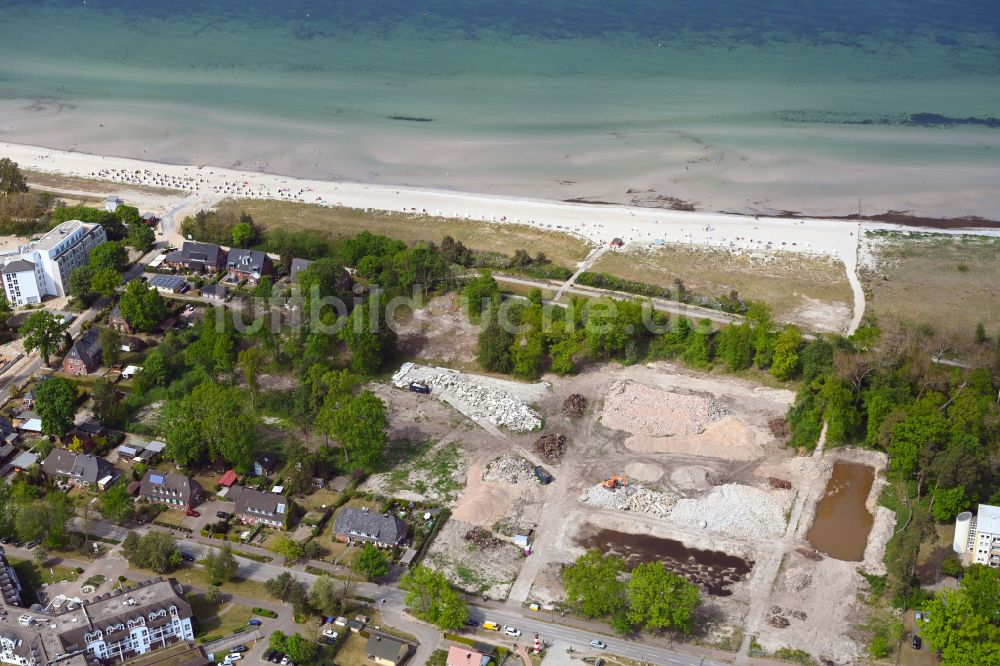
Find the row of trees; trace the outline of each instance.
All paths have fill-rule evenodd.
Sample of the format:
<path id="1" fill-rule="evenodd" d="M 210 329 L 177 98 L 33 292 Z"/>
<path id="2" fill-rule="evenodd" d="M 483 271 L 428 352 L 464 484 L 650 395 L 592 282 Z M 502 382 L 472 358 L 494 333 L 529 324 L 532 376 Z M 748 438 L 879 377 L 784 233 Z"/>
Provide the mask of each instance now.
<path id="1" fill-rule="evenodd" d="M 683 316 L 671 321 L 667 315 L 638 300 L 620 301 L 605 299 L 592 303 L 576 297 L 564 308 L 543 305 L 541 291 L 532 289 L 527 301 L 501 301 L 498 284 L 488 273 L 484 272 L 464 286 L 463 295 L 471 318 L 483 317 L 477 356 L 480 365 L 486 370 L 533 378 L 547 369 L 558 374 L 572 374 L 583 359 L 613 359 L 632 364 L 644 358 L 659 359 L 679 358 L 692 368 L 707 369 L 714 363 L 723 364 L 729 371 L 736 372 L 755 366 L 782 381 L 794 378 L 801 373 L 802 334 L 794 325 L 777 328 L 767 305 L 755 304 L 750 307 L 742 323 L 729 325 L 716 332 L 707 320 L 696 325 Z"/>
<path id="2" fill-rule="evenodd" d="M 671 572 L 660 561 L 641 564 L 630 571 L 622 558 L 604 554 L 593 548 L 563 570 L 563 581 L 568 603 L 589 618 L 610 618 L 617 632 L 630 633 L 640 628 L 655 630 L 666 629 L 690 633 L 694 611 L 700 603 L 700 592 L 694 584 Z M 622 579 L 625 572 L 629 573 L 627 583 Z"/>

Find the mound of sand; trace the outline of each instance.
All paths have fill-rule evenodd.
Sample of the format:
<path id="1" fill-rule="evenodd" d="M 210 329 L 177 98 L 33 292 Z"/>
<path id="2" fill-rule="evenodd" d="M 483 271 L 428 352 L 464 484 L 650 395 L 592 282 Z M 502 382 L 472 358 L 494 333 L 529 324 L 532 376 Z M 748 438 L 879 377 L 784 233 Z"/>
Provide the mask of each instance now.
<path id="1" fill-rule="evenodd" d="M 705 456 L 733 460 L 752 460 L 764 456 L 764 448 L 753 429 L 734 417 L 727 417 L 709 426 L 703 433 L 689 436 L 673 437 L 657 437 L 639 434 L 631 436 L 625 440 L 626 447 L 633 451 L 645 453 L 672 453 Z"/>
<path id="2" fill-rule="evenodd" d="M 638 462 L 631 462 L 625 466 L 624 471 L 628 478 L 644 482 L 654 482 L 660 479 L 663 474 L 662 468 L 657 465 L 653 464 Z"/>
<path id="3" fill-rule="evenodd" d="M 636 383 L 630 380 L 618 380 L 612 384 L 605 399 L 601 422 L 608 427 L 633 433 L 657 437 L 692 435 L 703 432 L 708 425 L 720 419 L 728 413 L 724 406 L 709 398 L 697 395 L 674 393 Z"/>
<path id="4" fill-rule="evenodd" d="M 484 483 L 482 479 L 482 468 L 480 464 L 475 464 L 469 467 L 467 475 L 467 483 L 464 493 L 454 508 L 452 514 L 454 519 L 471 525 L 480 526 L 492 524 L 495 519 L 505 513 L 509 504 L 509 495 L 505 489 Z"/>

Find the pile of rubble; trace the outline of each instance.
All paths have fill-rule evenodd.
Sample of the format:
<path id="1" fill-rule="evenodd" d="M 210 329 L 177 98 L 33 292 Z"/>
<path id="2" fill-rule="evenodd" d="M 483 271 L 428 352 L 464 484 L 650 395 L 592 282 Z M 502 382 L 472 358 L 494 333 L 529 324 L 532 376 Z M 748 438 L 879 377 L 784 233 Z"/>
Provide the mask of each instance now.
<path id="1" fill-rule="evenodd" d="M 509 454 L 503 454 L 487 464 L 482 477 L 482 481 L 493 483 L 505 483 L 513 485 L 537 481 L 532 464 L 523 458 Z"/>
<path id="2" fill-rule="evenodd" d="M 638 384 L 630 380 L 618 380 L 611 385 L 604 403 L 603 424 L 614 429 L 657 437 L 695 435 L 703 432 L 708 425 L 725 417 L 729 412 L 724 406 L 706 397 L 695 395 L 675 393 Z"/>
<path id="3" fill-rule="evenodd" d="M 535 443 L 535 450 L 544 457 L 549 460 L 557 460 L 561 458 L 565 451 L 567 439 L 563 434 L 549 434 L 540 437 Z"/>
<path id="4" fill-rule="evenodd" d="M 813 576 L 805 570 L 800 568 L 794 568 L 785 571 L 784 582 L 786 587 L 790 590 L 796 592 L 800 592 L 811 585 L 813 581 Z"/>
<path id="5" fill-rule="evenodd" d="M 772 538 L 783 534 L 786 524 L 783 506 L 772 494 L 753 487 L 737 484 L 726 484 L 712 489 L 708 494 L 696 499 L 686 499 L 678 501 L 670 515 L 671 520 L 689 526 L 727 534 L 737 538 L 760 539 Z M 790 500 L 791 491 L 784 491 Z"/>
<path id="6" fill-rule="evenodd" d="M 607 489 L 601 483 L 584 490 L 579 500 L 597 508 L 621 511 L 633 511 L 643 513 L 648 513 L 660 518 L 666 518 L 677 500 L 676 496 L 669 493 L 656 491 L 637 485 L 621 486 L 613 490 Z"/>
<path id="7" fill-rule="evenodd" d="M 506 391 L 481 385 L 468 380 L 456 373 L 443 372 L 426 377 L 425 382 L 442 393 L 452 396 L 470 409 L 467 415 L 475 420 L 484 419 L 497 426 L 520 432 L 535 430 L 541 427 L 542 422 L 538 414 L 517 398 Z"/>
<path id="8" fill-rule="evenodd" d="M 789 617 L 796 620 L 805 621 L 808 617 L 804 611 L 794 611 L 790 609 L 784 609 L 779 606 L 771 606 L 768 616 L 766 620 L 767 624 L 775 628 L 785 628 L 791 625 Z"/>
<path id="9" fill-rule="evenodd" d="M 800 548 L 796 548 L 795 552 L 812 561 L 817 562 L 822 561 L 825 557 L 817 551 L 813 549 L 809 549 L 802 547 L 798 547 Z"/>
<path id="10" fill-rule="evenodd" d="M 564 401 L 563 408 L 563 413 L 568 417 L 578 417 L 583 415 L 587 405 L 587 401 L 586 397 L 580 394 L 572 394 Z"/>
<path id="11" fill-rule="evenodd" d="M 769 487 L 776 489 L 791 489 L 793 485 L 789 481 L 781 479 L 774 477 L 768 477 L 768 483 Z"/>
<path id="12" fill-rule="evenodd" d="M 464 539 L 473 543 L 481 550 L 493 548 L 501 546 L 504 542 L 497 538 L 489 531 L 480 527 L 473 527 L 464 534 Z"/>

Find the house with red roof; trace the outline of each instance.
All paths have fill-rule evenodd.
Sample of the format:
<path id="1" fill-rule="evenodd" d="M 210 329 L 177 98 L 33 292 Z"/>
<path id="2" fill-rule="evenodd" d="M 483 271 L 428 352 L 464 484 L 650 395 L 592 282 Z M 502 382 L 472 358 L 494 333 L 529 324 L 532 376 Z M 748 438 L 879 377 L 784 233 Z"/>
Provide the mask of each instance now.
<path id="1" fill-rule="evenodd" d="M 237 482 L 238 478 L 237 473 L 233 470 L 228 470 L 220 477 L 218 482 L 220 486 L 228 488 L 232 486 Z"/>

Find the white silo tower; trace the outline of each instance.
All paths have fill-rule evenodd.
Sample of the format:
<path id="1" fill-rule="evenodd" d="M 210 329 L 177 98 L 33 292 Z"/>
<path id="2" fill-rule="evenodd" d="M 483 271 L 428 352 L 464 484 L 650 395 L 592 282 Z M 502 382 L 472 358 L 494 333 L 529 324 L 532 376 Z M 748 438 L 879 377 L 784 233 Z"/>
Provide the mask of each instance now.
<path id="1" fill-rule="evenodd" d="M 959 514 L 956 519 L 956 525 L 953 543 L 953 549 L 955 553 L 961 554 L 965 552 L 968 544 L 970 533 L 972 518 L 972 513 L 967 511 Z"/>

